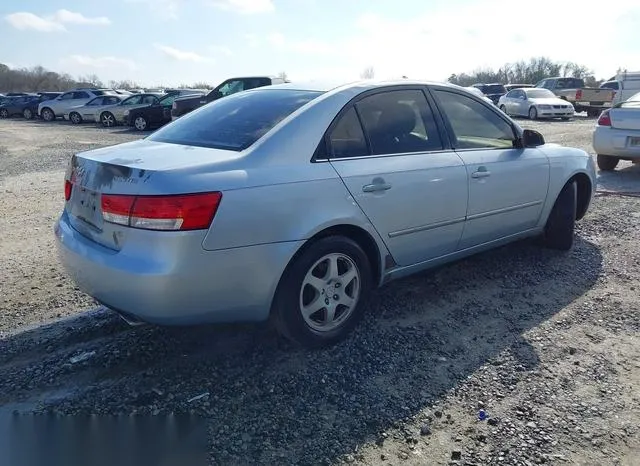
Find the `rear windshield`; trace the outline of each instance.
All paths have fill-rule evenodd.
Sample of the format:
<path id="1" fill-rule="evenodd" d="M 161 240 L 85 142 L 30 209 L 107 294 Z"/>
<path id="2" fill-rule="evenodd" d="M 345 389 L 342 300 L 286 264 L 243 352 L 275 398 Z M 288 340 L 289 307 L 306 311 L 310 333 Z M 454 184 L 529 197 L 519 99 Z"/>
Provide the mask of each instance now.
<path id="1" fill-rule="evenodd" d="M 505 87 L 503 85 L 499 84 L 492 84 L 490 85 L 485 85 L 482 90 L 486 94 L 498 94 L 502 93 L 503 94 L 507 92 Z"/>
<path id="2" fill-rule="evenodd" d="M 152 134 L 148 139 L 153 141 L 240 151 L 246 149 L 258 140 L 282 120 L 307 103 L 323 93 L 315 91 L 281 90 L 270 89 L 237 93 L 218 100 L 192 113 L 186 115 Z"/>

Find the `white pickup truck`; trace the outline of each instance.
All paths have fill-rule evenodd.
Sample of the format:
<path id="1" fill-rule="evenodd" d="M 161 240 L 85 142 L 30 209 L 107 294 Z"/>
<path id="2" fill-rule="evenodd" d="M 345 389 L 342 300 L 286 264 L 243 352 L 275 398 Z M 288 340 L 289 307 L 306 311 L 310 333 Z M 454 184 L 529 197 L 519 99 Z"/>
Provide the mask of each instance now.
<path id="1" fill-rule="evenodd" d="M 611 107 L 615 92 L 610 89 L 603 89 L 586 87 L 583 79 L 579 78 L 563 77 L 555 77 L 542 80 L 534 86 L 536 87 L 549 89 L 560 98 L 568 101 L 572 103 L 577 113 L 586 111 L 588 116 L 592 117 L 596 117 L 604 110 Z"/>
<path id="2" fill-rule="evenodd" d="M 616 91 L 612 103 L 612 107 L 619 103 L 624 102 L 632 96 L 640 92 L 640 71 L 630 72 L 625 71 L 616 75 L 608 81 L 600 85 L 600 89 L 610 89 Z"/>

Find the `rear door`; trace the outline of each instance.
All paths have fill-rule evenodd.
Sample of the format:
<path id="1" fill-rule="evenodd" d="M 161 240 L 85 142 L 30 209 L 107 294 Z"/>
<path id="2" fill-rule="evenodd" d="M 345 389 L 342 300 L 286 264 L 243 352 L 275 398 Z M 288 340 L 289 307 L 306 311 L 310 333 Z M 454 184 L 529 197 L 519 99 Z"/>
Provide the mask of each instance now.
<path id="1" fill-rule="evenodd" d="M 459 248 L 464 249 L 523 232 L 533 228 L 537 225 L 546 198 L 549 182 L 549 162 L 545 154 L 536 148 L 516 148 L 515 143 L 517 136 L 510 122 L 500 112 L 453 89 L 435 88 L 432 91 L 439 107 L 445 118 L 452 145 L 466 165 L 469 200 L 466 223 Z"/>
<path id="2" fill-rule="evenodd" d="M 96 109 L 102 106 L 106 97 L 100 96 L 102 97 L 97 97 L 93 99 L 88 102 L 83 106 L 78 109 L 84 119 L 93 119 Z"/>
<path id="3" fill-rule="evenodd" d="M 423 89 L 402 87 L 389 89 L 368 94 L 347 106 L 329 130 L 327 137 L 329 159 L 356 202 L 384 240 L 396 263 L 405 266 L 433 259 L 456 251 L 463 229 L 468 195 L 466 172 L 462 159 L 453 151 L 447 148 L 427 97 Z"/>

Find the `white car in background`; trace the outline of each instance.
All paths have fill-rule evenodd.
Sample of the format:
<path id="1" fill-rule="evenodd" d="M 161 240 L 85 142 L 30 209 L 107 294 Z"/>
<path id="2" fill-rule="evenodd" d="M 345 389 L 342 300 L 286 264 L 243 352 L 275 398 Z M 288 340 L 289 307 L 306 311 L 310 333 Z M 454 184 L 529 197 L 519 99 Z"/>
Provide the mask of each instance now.
<path id="1" fill-rule="evenodd" d="M 128 96 L 121 95 L 106 95 L 94 98 L 85 104 L 70 108 L 63 116 L 64 119 L 70 121 L 74 124 L 79 124 L 85 122 L 91 122 L 98 121 L 94 115 L 99 115 L 106 109 L 118 104 Z"/>
<path id="2" fill-rule="evenodd" d="M 617 104 L 612 108 L 604 110 L 598 120 L 593 136 L 593 147 L 597 155 L 597 164 L 600 170 L 607 171 L 614 170 L 620 160 L 640 161 L 640 92 L 630 97 L 627 101 Z"/>
<path id="3" fill-rule="evenodd" d="M 525 116 L 532 120 L 540 118 L 559 118 L 567 120 L 574 116 L 575 110 L 571 103 L 558 97 L 548 89 L 538 88 L 522 88 L 518 89 L 513 89 L 499 99 L 498 106 L 502 111 L 508 115 L 517 116 Z"/>
<path id="4" fill-rule="evenodd" d="M 469 87 L 465 87 L 464 89 L 476 95 L 492 105 L 494 105 L 493 101 L 488 97 L 479 89 L 475 87 L 471 86 Z"/>
<path id="5" fill-rule="evenodd" d="M 52 121 L 58 118 L 62 118 L 65 113 L 69 113 L 70 108 L 85 104 L 96 97 L 107 95 L 118 95 L 114 90 L 110 89 L 84 88 L 79 88 L 64 93 L 57 98 L 43 102 L 38 105 L 37 113 L 46 121 Z"/>

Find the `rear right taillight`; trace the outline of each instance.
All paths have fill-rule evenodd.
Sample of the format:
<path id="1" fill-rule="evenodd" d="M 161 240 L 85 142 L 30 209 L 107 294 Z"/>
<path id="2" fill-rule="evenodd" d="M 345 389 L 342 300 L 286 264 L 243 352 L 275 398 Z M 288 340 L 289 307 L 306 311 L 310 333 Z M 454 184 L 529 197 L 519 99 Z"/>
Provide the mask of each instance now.
<path id="1" fill-rule="evenodd" d="M 581 100 L 582 98 L 583 93 L 581 89 L 579 89 L 576 91 L 575 100 Z"/>
<path id="2" fill-rule="evenodd" d="M 65 180 L 64 189 L 65 202 L 70 200 L 73 186 L 71 182 L 69 180 Z"/>
<path id="3" fill-rule="evenodd" d="M 108 222 L 141 229 L 176 231 L 207 229 L 210 225 L 221 201 L 222 196 L 221 192 L 202 193 L 158 196 L 153 195 L 149 196 L 121 195 L 102 194 L 101 203 L 103 219 Z"/>
<path id="4" fill-rule="evenodd" d="M 612 124 L 610 114 L 610 110 L 607 109 L 602 112 L 597 122 L 598 126 L 606 126 L 611 127 Z"/>

